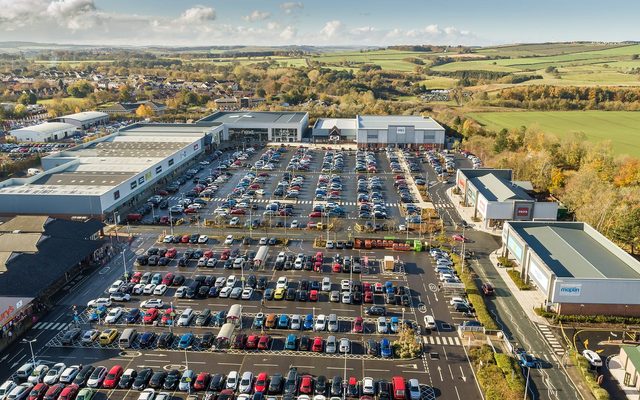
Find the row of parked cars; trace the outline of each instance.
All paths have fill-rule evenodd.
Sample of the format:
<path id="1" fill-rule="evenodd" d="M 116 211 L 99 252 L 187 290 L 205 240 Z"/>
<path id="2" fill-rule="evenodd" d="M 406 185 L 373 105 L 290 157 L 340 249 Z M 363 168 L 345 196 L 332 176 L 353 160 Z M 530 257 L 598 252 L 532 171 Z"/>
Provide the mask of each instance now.
<path id="1" fill-rule="evenodd" d="M 325 153 L 322 162 L 321 172 L 325 173 L 330 172 L 342 172 L 344 165 L 344 156 L 342 152 L 337 152 L 330 150 Z"/>
<path id="2" fill-rule="evenodd" d="M 376 157 L 374 152 L 358 150 L 356 153 L 356 163 L 354 171 L 358 173 L 361 172 L 376 173 L 378 168 Z"/>

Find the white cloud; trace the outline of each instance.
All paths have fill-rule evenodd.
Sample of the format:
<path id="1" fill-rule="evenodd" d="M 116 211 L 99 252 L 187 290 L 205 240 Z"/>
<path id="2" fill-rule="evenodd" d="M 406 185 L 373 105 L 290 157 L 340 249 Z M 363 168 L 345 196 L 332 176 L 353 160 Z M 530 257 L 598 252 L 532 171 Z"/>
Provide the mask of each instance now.
<path id="1" fill-rule="evenodd" d="M 184 11 L 178 19 L 178 23 L 190 24 L 194 24 L 208 22 L 215 20 L 216 16 L 215 10 L 211 7 L 198 5 Z"/>
<path id="2" fill-rule="evenodd" d="M 56 25 L 67 28 L 73 31 L 91 28 L 100 22 L 104 14 L 98 11 L 93 0 L 17 0 L 0 0 L 0 9 L 3 11 L 0 14 L 0 26 L 7 30 L 12 30 L 18 27 L 28 26 L 43 21 L 50 21 Z"/>
<path id="3" fill-rule="evenodd" d="M 289 25 L 279 34 L 280 38 L 286 41 L 289 41 L 293 39 L 296 35 L 297 31 L 294 27 Z"/>
<path id="4" fill-rule="evenodd" d="M 349 32 L 354 35 L 360 35 L 371 34 L 379 31 L 378 30 L 378 29 L 372 26 L 362 26 L 364 27 L 360 27 L 352 29 Z"/>
<path id="5" fill-rule="evenodd" d="M 280 8 L 287 14 L 289 14 L 293 13 L 293 12 L 304 8 L 304 6 L 302 2 L 286 2 L 280 4 Z"/>
<path id="6" fill-rule="evenodd" d="M 326 39 L 332 39 L 337 36 L 337 34 L 341 31 L 343 27 L 343 23 L 341 21 L 337 20 L 333 20 L 327 22 L 320 32 Z"/>
<path id="7" fill-rule="evenodd" d="M 273 22 L 267 22 L 267 29 L 270 31 L 279 30 L 281 26 L 278 22 L 271 21 Z"/>
<path id="8" fill-rule="evenodd" d="M 244 20 L 250 22 L 262 21 L 270 17 L 271 14 L 268 12 L 263 12 L 258 10 L 254 10 L 248 15 L 243 17 Z"/>
<path id="9" fill-rule="evenodd" d="M 424 32 L 430 34 L 439 34 L 440 32 L 440 30 L 437 24 L 432 24 L 430 25 L 429 25 L 424 28 Z"/>

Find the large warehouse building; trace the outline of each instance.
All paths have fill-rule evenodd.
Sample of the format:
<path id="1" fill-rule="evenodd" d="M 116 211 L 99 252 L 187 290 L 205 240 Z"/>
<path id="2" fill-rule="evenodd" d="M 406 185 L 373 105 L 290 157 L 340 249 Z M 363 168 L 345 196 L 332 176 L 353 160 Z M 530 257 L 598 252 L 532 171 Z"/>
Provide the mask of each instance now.
<path id="1" fill-rule="evenodd" d="M 544 295 L 548 305 L 560 314 L 640 316 L 640 262 L 627 253 L 586 223 L 580 222 L 542 222 L 511 221 L 506 223 L 502 233 L 502 254 L 515 260 L 519 266 L 522 279 L 533 284 Z"/>
<path id="2" fill-rule="evenodd" d="M 381 148 L 385 147 L 416 148 L 443 148 L 445 140 L 445 129 L 430 117 L 416 116 L 375 116 L 357 115 L 354 119 L 344 118 L 318 119 L 312 130 L 312 137 L 314 142 L 356 142 L 359 148 Z"/>
<path id="3" fill-rule="evenodd" d="M 494 227 L 501 227 L 505 221 L 514 220 L 557 220 L 558 203 L 550 201 L 539 202 L 528 194 L 524 188 L 531 185 L 527 182 L 517 182 L 512 180 L 512 170 L 506 169 L 466 169 L 462 168 L 457 171 L 456 186 L 464 207 L 472 207 L 475 218 L 482 218 L 483 228 Z"/>
<path id="4" fill-rule="evenodd" d="M 115 133 L 65 151 L 53 154 L 42 159 L 43 172 L 30 178 L 13 178 L 0 183 L 0 214 L 36 214 L 58 216 L 95 216 L 116 215 L 116 219 L 125 218 L 119 215 L 120 208 L 129 206 L 140 200 L 143 193 L 155 184 L 171 176 L 175 170 L 203 152 L 204 146 L 208 144 L 210 127 L 205 127 L 194 124 L 134 124 Z"/>
<path id="5" fill-rule="evenodd" d="M 76 126 L 79 129 L 86 130 L 93 127 L 106 124 L 109 122 L 109 116 L 107 113 L 94 111 L 86 111 L 73 114 L 67 115 L 52 119 L 51 121 L 58 122 L 62 122 Z"/>
<path id="6" fill-rule="evenodd" d="M 31 142 L 38 143 L 59 141 L 72 136 L 77 132 L 76 126 L 68 123 L 58 122 L 45 122 L 43 123 L 10 131 L 10 135 L 14 137 L 17 142 Z"/>
<path id="7" fill-rule="evenodd" d="M 309 122 L 309 115 L 305 112 L 262 112 L 240 111 L 238 112 L 217 112 L 201 119 L 198 123 L 213 126 L 219 126 L 221 130 L 220 140 L 246 141 L 249 142 L 253 141 L 284 142 L 301 142 L 303 135 L 307 130 Z"/>

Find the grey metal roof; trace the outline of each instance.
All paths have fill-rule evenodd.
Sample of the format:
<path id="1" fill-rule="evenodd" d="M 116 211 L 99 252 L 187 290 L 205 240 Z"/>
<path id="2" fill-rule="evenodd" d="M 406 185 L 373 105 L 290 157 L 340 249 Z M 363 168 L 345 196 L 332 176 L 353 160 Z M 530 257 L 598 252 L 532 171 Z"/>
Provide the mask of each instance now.
<path id="1" fill-rule="evenodd" d="M 46 122 L 34 125 L 27 127 L 21 128 L 11 131 L 12 134 L 17 133 L 31 131 L 46 134 L 51 134 L 67 130 L 75 130 L 76 128 L 75 126 L 67 123 L 61 122 Z"/>
<path id="2" fill-rule="evenodd" d="M 430 117 L 425 117 L 418 115 L 399 115 L 379 116 L 359 115 L 356 117 L 358 124 L 358 129 L 388 129 L 389 126 L 413 126 L 419 130 L 444 130 L 443 127 Z"/>
<path id="3" fill-rule="evenodd" d="M 636 270 L 627 262 L 612 252 L 610 248 L 615 245 L 608 241 L 604 242 L 585 231 L 585 223 L 541 222 L 509 222 L 511 227 L 558 277 L 593 278 L 628 279 L 640 279 L 640 263 L 634 260 Z"/>
<path id="4" fill-rule="evenodd" d="M 239 111 L 237 112 L 217 112 L 201 119 L 197 122 L 218 122 L 232 124 L 264 124 L 268 123 L 277 124 L 298 124 L 304 119 L 307 114 L 306 112 L 284 112 L 280 111 L 274 112 L 267 112 Z"/>
<path id="5" fill-rule="evenodd" d="M 136 174 L 132 172 L 110 171 L 72 171 L 66 172 L 48 174 L 32 183 L 35 185 L 59 185 L 82 186 L 104 186 L 113 187 L 127 180 Z"/>
<path id="6" fill-rule="evenodd" d="M 493 174 L 487 174 L 482 176 L 472 178 L 468 179 L 488 201 L 497 201 L 502 202 L 512 200 L 533 200 L 522 188 L 511 183 L 511 181 L 500 178 Z"/>
<path id="7" fill-rule="evenodd" d="M 59 117 L 57 119 L 73 119 L 81 122 L 85 122 L 92 121 L 96 119 L 104 118 L 108 118 L 110 116 L 106 113 L 97 111 L 83 111 L 85 112 L 80 112 Z"/>

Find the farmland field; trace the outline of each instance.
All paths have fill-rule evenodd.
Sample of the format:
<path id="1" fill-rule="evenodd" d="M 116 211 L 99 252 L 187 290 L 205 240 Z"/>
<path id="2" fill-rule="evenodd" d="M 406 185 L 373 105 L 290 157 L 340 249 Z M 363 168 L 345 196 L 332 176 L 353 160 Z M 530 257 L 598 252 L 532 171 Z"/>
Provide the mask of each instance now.
<path id="1" fill-rule="evenodd" d="M 613 112 L 597 111 L 561 111 L 539 112 L 515 111 L 513 112 L 496 112 L 470 113 L 469 116 L 488 128 L 494 130 L 505 128 L 510 129 L 525 126 L 529 127 L 536 126 L 545 132 L 553 134 L 559 137 L 576 132 L 583 132 L 589 141 L 597 142 L 610 140 L 613 152 L 620 155 L 625 154 L 640 158 L 640 112 L 631 112 L 617 111 Z"/>

